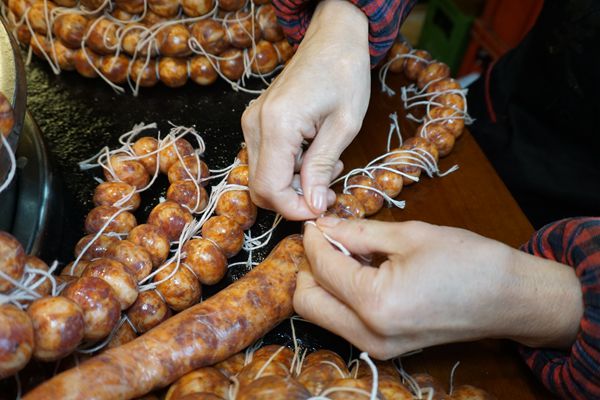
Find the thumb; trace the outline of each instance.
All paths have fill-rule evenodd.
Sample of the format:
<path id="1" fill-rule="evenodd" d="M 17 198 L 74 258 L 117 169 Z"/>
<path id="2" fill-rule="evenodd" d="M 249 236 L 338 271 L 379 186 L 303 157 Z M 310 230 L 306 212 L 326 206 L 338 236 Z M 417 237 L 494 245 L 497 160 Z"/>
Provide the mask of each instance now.
<path id="1" fill-rule="evenodd" d="M 339 160 L 341 154 L 357 133 L 358 129 L 348 128 L 338 122 L 338 119 L 330 117 L 325 120 L 304 156 L 300 173 L 302 186 L 307 204 L 315 214 L 322 214 L 335 200 L 335 192 L 328 187 L 332 180 L 339 172 L 341 164 Z"/>
<path id="2" fill-rule="evenodd" d="M 363 254 L 382 253 L 387 255 L 392 254 L 397 254 L 405 251 L 409 248 L 414 245 L 415 237 L 420 237 L 419 228 L 412 222 L 385 222 L 373 220 L 355 219 L 343 219 L 332 217 L 325 217 L 317 220 L 317 225 L 321 231 L 344 246 L 349 251 L 354 254 Z"/>

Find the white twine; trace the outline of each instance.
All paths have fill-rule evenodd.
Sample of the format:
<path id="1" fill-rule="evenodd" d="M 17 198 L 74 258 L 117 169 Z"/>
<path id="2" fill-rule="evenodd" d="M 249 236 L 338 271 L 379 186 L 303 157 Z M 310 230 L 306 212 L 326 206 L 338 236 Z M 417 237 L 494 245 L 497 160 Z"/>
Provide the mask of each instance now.
<path id="1" fill-rule="evenodd" d="M 344 255 L 348 256 L 352 256 L 352 255 L 346 248 L 346 247 L 339 242 L 330 237 L 329 235 L 324 232 L 321 231 L 322 234 L 328 242 L 329 242 L 341 251 Z M 319 229 L 317 225 L 314 221 L 310 220 L 312 221 L 305 221 L 305 225 L 311 225 Z"/>
<path id="2" fill-rule="evenodd" d="M 244 245 L 243 243 L 242 249 L 249 252 L 262 248 L 269 244 L 272 238 L 272 236 L 277 227 L 281 222 L 283 218 L 280 214 L 276 214 L 274 218 L 273 222 L 270 228 L 259 236 L 252 238 L 249 231 L 245 236 Z"/>
<path id="3" fill-rule="evenodd" d="M 249 364 L 252 362 L 254 353 L 260 348 L 261 348 L 263 344 L 263 340 L 264 339 L 260 338 L 252 345 L 247 348 L 245 352 L 244 366 Z"/>
<path id="4" fill-rule="evenodd" d="M 371 167 L 371 162 L 366 168 L 358 168 L 351 171 L 333 182 L 332 185 L 340 181 L 343 181 L 343 188 L 342 192 L 345 194 L 350 194 L 351 189 L 356 188 L 372 191 L 380 196 L 390 205 L 403 209 L 405 206 L 405 201 L 397 200 L 393 199 L 383 191 L 374 187 L 358 184 L 349 184 L 348 182 L 351 177 L 362 174 L 370 178 L 374 181 L 374 177 L 371 171 L 383 168 L 379 166 Z M 392 172 L 400 174 L 400 171 L 391 170 Z"/>
<path id="5" fill-rule="evenodd" d="M 172 278 L 179 270 L 180 266 L 183 264 L 181 260 L 183 255 L 182 253 L 182 249 L 186 242 L 194 236 L 201 228 L 200 221 L 193 219 L 190 223 L 186 223 L 180 235 L 175 253 L 175 254 L 168 259 L 158 268 L 139 282 L 139 293 L 146 291 L 156 289 L 160 284 L 165 282 Z M 175 265 L 167 276 L 156 282 L 151 282 L 144 284 L 154 278 L 154 277 L 168 266 L 175 263 Z"/>
<path id="6" fill-rule="evenodd" d="M 460 361 L 457 361 L 454 365 L 451 370 L 450 376 L 449 393 L 450 397 L 452 395 L 454 388 L 454 383 L 455 373 L 457 369 L 460 364 Z"/>
<path id="7" fill-rule="evenodd" d="M 363 352 L 360 354 L 360 358 L 365 361 L 370 368 L 372 373 L 372 386 L 370 399 L 373 400 L 377 399 L 378 383 L 378 371 L 374 363 L 369 357 L 367 352 Z"/>
<path id="8" fill-rule="evenodd" d="M 95 346 L 89 347 L 89 343 L 84 343 L 79 346 L 76 350 L 77 353 L 84 354 L 92 354 L 102 349 L 108 345 L 125 322 L 128 319 L 126 315 L 123 315 L 119 321 L 104 340 Z"/>
<path id="9" fill-rule="evenodd" d="M 403 140 L 398 120 L 397 112 L 392 113 L 388 116 L 391 120 L 390 127 L 388 133 L 387 144 L 387 148 L 388 153 L 391 149 L 391 141 L 395 133 L 398 140 L 398 147 L 402 146 Z"/>
<path id="10" fill-rule="evenodd" d="M 299 355 L 301 350 L 297 339 L 295 326 L 294 321 L 296 316 L 292 316 L 290 319 L 290 324 L 292 335 L 292 340 L 294 347 L 294 353 L 290 367 L 290 373 L 296 372 L 298 376 L 300 373 L 302 368 L 302 364 L 299 360 Z M 298 366 L 296 365 L 298 362 Z"/>
<path id="11" fill-rule="evenodd" d="M 0 277 L 10 283 L 14 286 L 8 294 L 0 293 L 0 304 L 5 304 L 9 303 L 14 305 L 21 309 L 25 309 L 27 302 L 33 301 L 43 296 L 34 290 L 49 280 L 51 285 L 51 291 L 52 295 L 56 295 L 57 288 L 56 279 L 52 273 L 57 269 L 58 262 L 54 261 L 47 272 L 45 271 L 25 266 L 24 272 L 20 279 L 15 279 L 0 269 Z M 38 275 L 42 276 L 38 279 L 34 278 Z"/>
<path id="12" fill-rule="evenodd" d="M 4 181 L 0 186 L 0 193 L 2 193 L 11 183 L 16 173 L 16 165 L 17 165 L 15 156 L 12 149 L 7 140 L 1 132 L 0 137 L 3 146 L 8 155 L 10 165 L 8 173 Z"/>
<path id="13" fill-rule="evenodd" d="M 253 380 L 259 379 L 264 372 L 268 366 L 280 352 L 281 352 L 287 347 L 283 346 L 282 346 L 274 352 L 267 360 L 259 370 L 256 374 Z"/>
<path id="14" fill-rule="evenodd" d="M 79 262 L 96 240 L 100 237 L 110 224 L 113 221 L 121 214 L 132 209 L 132 206 L 123 206 L 115 211 L 103 225 L 98 232 L 96 232 L 92 239 L 85 245 L 71 266 L 69 273 L 73 276 L 75 269 Z M 130 192 L 130 194 L 122 198 L 126 202 L 131 198 L 134 192 Z"/>
<path id="15" fill-rule="evenodd" d="M 18 371 L 15 375 L 16 387 L 17 385 L 16 392 L 16 400 L 21 400 L 22 396 L 22 386 L 20 378 Z"/>

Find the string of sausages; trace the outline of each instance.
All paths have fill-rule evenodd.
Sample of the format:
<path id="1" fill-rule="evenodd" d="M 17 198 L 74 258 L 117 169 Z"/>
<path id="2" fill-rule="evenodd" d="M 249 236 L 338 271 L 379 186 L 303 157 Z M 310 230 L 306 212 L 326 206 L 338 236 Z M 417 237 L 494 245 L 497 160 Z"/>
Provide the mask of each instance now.
<path id="1" fill-rule="evenodd" d="M 59 276 L 52 275 L 58 266 L 55 262 L 51 268 L 34 256 L 25 256 L 22 247 L 15 238 L 6 233 L 0 233 L 0 321 L 9 331 L 5 336 L 8 356 L 0 358 L 0 378 L 14 374 L 24 367 L 32 356 L 43 361 L 58 361 L 74 351 L 84 355 L 123 344 L 159 324 L 175 312 L 183 310 L 198 302 L 201 297 L 201 285 L 212 285 L 220 281 L 227 272 L 227 258 L 233 257 L 245 246 L 251 250 L 263 246 L 270 237 L 271 230 L 255 239 L 243 233 L 255 223 L 257 210 L 248 193 L 247 151 L 242 148 L 232 166 L 219 170 L 210 170 L 200 157 L 204 153 L 205 143 L 193 128 L 173 127 L 164 138 L 138 135 L 157 126 L 140 124 L 119 138 L 122 147 L 111 150 L 105 148 L 93 157 L 80 163 L 82 170 L 102 166 L 105 179 L 95 188 L 93 200 L 96 207 L 88 213 L 85 223 L 86 235 L 76 245 L 74 254 L 76 258 L 64 268 Z M 151 210 L 146 224 L 138 225 L 133 213 L 140 205 L 140 194 L 150 187 L 159 173 L 167 174 L 170 184 L 166 198 Z M 221 177 L 220 182 L 212 187 L 210 197 L 204 187 L 209 181 Z M 196 149 L 183 136 L 191 136 L 197 140 Z"/>
<path id="2" fill-rule="evenodd" d="M 408 375 L 400 364 L 382 363 L 372 364 L 367 356 L 363 357 L 364 363 L 354 360 L 347 366 L 337 354 L 326 350 L 320 350 L 306 356 L 306 351 L 300 355 L 293 328 L 295 352 L 284 346 L 271 345 L 257 348 L 252 346 L 244 353 L 239 353 L 213 367 L 204 367 L 182 377 L 170 387 L 166 399 L 175 399 L 194 394 L 200 398 L 229 399 L 250 399 L 282 393 L 289 399 L 422 399 L 440 398 L 463 399 L 486 399 L 491 398 L 485 391 L 468 385 L 453 388 L 451 383 L 450 394 L 432 377 L 426 374 Z M 449 68 L 444 64 L 428 60 L 428 56 L 423 52 L 407 52 L 402 66 L 408 78 L 417 79 L 416 83 L 402 88 L 402 98 L 407 110 L 424 109 L 420 118 L 410 114 L 409 118 L 420 123 L 415 136 L 403 141 L 396 114 L 391 115 L 387 152 L 373 160 L 363 168 L 354 169 L 332 183 L 342 183 L 342 188 L 334 204 L 327 212 L 342 218 L 361 218 L 377 213 L 385 203 L 398 207 L 404 207 L 404 202 L 396 199 L 404 186 L 418 182 L 423 171 L 429 176 L 442 176 L 455 170 L 456 166 L 443 173 L 438 168 L 438 158 L 448 156 L 467 123 L 471 122 L 466 109 L 465 92 L 456 81 L 449 77 Z M 400 146 L 392 150 L 391 143 L 394 134 L 399 138 Z M 392 54 L 387 69 L 402 56 Z M 406 45 L 396 44 L 396 52 L 400 46 L 406 49 Z"/>
<path id="3" fill-rule="evenodd" d="M 256 77 L 268 85 L 267 78 L 290 59 L 294 50 L 284 38 L 283 33 L 277 22 L 273 6 L 264 0 L 81 0 L 9 0 L 6 5 L 0 1 L 0 11 L 20 43 L 29 48 L 31 53 L 47 61 L 54 73 L 73 70 L 88 78 L 100 77 L 118 92 L 123 92 L 126 83 L 136 96 L 141 87 L 150 87 L 160 82 L 170 87 L 181 87 L 190 79 L 200 85 L 210 85 L 220 77 L 232 85 L 234 89 L 254 93 L 261 92 L 246 87 L 245 78 Z"/>
<path id="4" fill-rule="evenodd" d="M 456 400 L 486 400 L 494 398 L 483 390 L 469 385 L 453 386 L 454 372 L 459 363 L 453 367 L 450 378 L 450 386 L 448 393 L 443 384 L 428 374 L 422 373 L 410 375 L 403 369 L 401 357 L 388 361 L 373 361 L 364 353 L 347 363 L 335 352 L 325 349 L 317 350 L 308 354 L 307 348 L 301 352 L 295 332 L 294 321 L 300 319 L 294 316 L 290 319 L 294 351 L 285 345 L 263 345 L 261 340 L 244 351 L 212 366 L 199 368 L 183 376 L 170 386 L 165 396 L 165 400 L 187 399 L 242 400 L 261 398 L 274 398 L 278 395 L 297 400 L 336 400 L 340 399 L 401 400 L 420 400 L 442 398 Z"/>

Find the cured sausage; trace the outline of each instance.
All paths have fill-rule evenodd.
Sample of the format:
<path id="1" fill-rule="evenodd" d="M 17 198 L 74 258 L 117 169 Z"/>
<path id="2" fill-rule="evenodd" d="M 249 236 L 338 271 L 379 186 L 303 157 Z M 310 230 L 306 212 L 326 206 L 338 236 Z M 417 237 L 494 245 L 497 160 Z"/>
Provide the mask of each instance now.
<path id="1" fill-rule="evenodd" d="M 183 10 L 185 14 L 191 17 L 198 17 L 206 14 L 211 11 L 214 7 L 214 0 L 182 0 L 181 3 Z"/>
<path id="2" fill-rule="evenodd" d="M 88 276 L 100 278 L 111 286 L 122 310 L 126 309 L 134 303 L 138 295 L 137 284 L 134 278 L 120 262 L 106 258 L 101 258 L 90 262 L 81 276 Z"/>
<path id="3" fill-rule="evenodd" d="M 190 37 L 190 33 L 187 27 L 183 24 L 174 24 L 161 29 L 158 33 L 156 39 L 160 54 L 163 56 L 176 57 L 183 57 L 190 54 L 190 50 L 188 43 Z"/>
<path id="4" fill-rule="evenodd" d="M 22 276 L 24 271 L 25 255 L 24 250 L 18 240 L 11 235 L 5 232 L 0 232 L 0 270 L 13 279 L 18 281 Z M 13 285 L 5 279 L 0 278 L 0 293 L 5 292 L 13 288 Z"/>
<path id="5" fill-rule="evenodd" d="M 148 217 L 148 224 L 154 225 L 158 227 L 166 234 L 170 241 L 175 241 L 179 240 L 181 234 L 186 224 L 191 222 L 193 218 L 190 212 L 181 207 L 178 203 L 171 201 L 166 201 L 159 204 L 153 208 Z"/>
<path id="6" fill-rule="evenodd" d="M 82 40 L 88 25 L 88 19 L 83 15 L 72 12 L 67 12 L 58 16 L 55 21 L 53 27 L 53 32 L 66 46 L 75 49 L 80 48 Z"/>
<path id="7" fill-rule="evenodd" d="M 365 216 L 369 216 L 375 214 L 383 207 L 384 199 L 377 191 L 381 192 L 382 190 L 376 181 L 365 175 L 353 175 L 348 181 L 348 186 L 361 186 L 359 187 L 354 187 L 349 189 L 350 194 L 357 198 L 363 206 L 365 210 Z M 374 190 L 367 189 L 372 187 Z"/>
<path id="8" fill-rule="evenodd" d="M 307 389 L 297 381 L 291 377 L 284 377 L 273 375 L 255 380 L 241 390 L 237 397 L 237 400 L 305 400 L 311 397 Z"/>
<path id="9" fill-rule="evenodd" d="M 86 217 L 85 224 L 85 229 L 86 233 L 91 234 L 99 232 L 102 228 L 115 214 L 119 213 L 115 218 L 110 221 L 104 230 L 104 233 L 115 232 L 115 233 L 124 234 L 129 233 L 137 224 L 137 222 L 134 215 L 126 211 L 119 210 L 118 208 L 111 206 L 98 206 L 91 210 Z"/>
<path id="10" fill-rule="evenodd" d="M 223 278 L 227 271 L 227 259 L 216 245 L 208 239 L 193 239 L 186 242 L 183 248 L 184 257 L 183 262 L 191 269 L 202 284 L 212 285 L 217 283 Z"/>
<path id="11" fill-rule="evenodd" d="M 336 195 L 336 199 L 333 205 L 328 209 L 328 213 L 332 214 L 340 218 L 349 219 L 359 219 L 365 217 L 365 209 L 361 202 L 354 196 L 350 194 L 340 193 Z"/>
<path id="12" fill-rule="evenodd" d="M 156 138 L 148 136 L 149 137 L 141 137 L 135 141 L 132 147 L 133 151 L 137 156 L 141 157 L 138 161 L 143 165 L 148 173 L 152 175 L 156 172 L 157 160 L 157 154 L 153 153 L 158 149 L 159 145 L 158 141 Z"/>
<path id="13" fill-rule="evenodd" d="M 230 382 L 228 378 L 217 369 L 212 367 L 204 367 L 183 376 L 170 387 L 166 395 L 165 400 L 176 400 L 186 395 L 194 393 L 210 393 L 218 396 L 222 398 L 226 398 Z"/>
<path id="14" fill-rule="evenodd" d="M 247 230 L 255 223 L 257 216 L 257 206 L 252 202 L 249 191 L 243 190 L 232 190 L 222 193 L 217 202 L 215 213 L 218 215 L 223 215 L 228 217 L 236 222 L 241 226 L 242 230 Z"/>
<path id="15" fill-rule="evenodd" d="M 194 180 L 200 183 L 204 186 L 209 182 L 205 179 L 209 177 L 209 169 L 206 163 L 194 154 L 182 157 L 182 161 L 178 159 L 172 163 L 168 170 L 167 175 L 170 183 L 174 183 L 175 181 L 186 180 Z"/>
<path id="16" fill-rule="evenodd" d="M 420 72 L 417 79 L 417 83 L 418 87 L 422 89 L 429 83 L 433 81 L 438 81 L 450 77 L 450 68 L 445 63 L 439 62 L 431 62 Z"/>
<path id="17" fill-rule="evenodd" d="M 197 303 L 201 295 L 201 286 L 193 273 L 188 268 L 181 264 L 173 275 L 173 271 L 178 265 L 174 262 L 167 265 L 158 272 L 154 278 L 154 281 L 157 285 L 156 289 L 162 296 L 170 307 L 176 311 L 181 311 L 186 309 Z"/>
<path id="18" fill-rule="evenodd" d="M 106 253 L 106 257 L 122 263 L 127 270 L 138 282 L 140 281 L 150 274 L 153 265 L 151 256 L 147 250 L 141 246 L 134 243 L 128 240 L 121 240 L 123 241 L 118 241 L 109 247 Z"/>
<path id="19" fill-rule="evenodd" d="M 208 58 L 202 55 L 194 56 L 190 61 L 190 79 L 196 83 L 204 86 L 209 85 L 213 83 L 217 80 L 218 76 L 217 72 L 213 65 Z"/>
<path id="20" fill-rule="evenodd" d="M 141 224 L 132 229 L 127 239 L 135 244 L 141 246 L 147 250 L 151 257 L 154 268 L 160 266 L 166 259 L 170 250 L 169 240 L 166 234 L 159 227 L 148 224 Z"/>
<path id="21" fill-rule="evenodd" d="M 397 57 L 399 58 L 394 61 L 390 63 L 389 69 L 391 72 L 398 73 L 402 72 L 405 62 L 405 57 L 399 57 L 409 53 L 411 49 L 410 49 L 406 43 L 400 42 L 396 42 L 392 47 L 389 52 L 387 58 L 389 62 Z"/>
<path id="22" fill-rule="evenodd" d="M 31 320 L 25 312 L 12 305 L 6 304 L 0 306 L 0 380 L 15 373 L 22 369 L 30 361 L 34 346 L 34 334 Z"/>
<path id="23" fill-rule="evenodd" d="M 123 182 L 112 181 L 114 182 L 104 182 L 98 185 L 94 191 L 93 200 L 95 206 L 105 205 L 106 206 L 113 206 L 124 198 L 129 196 L 130 198 L 121 204 L 122 207 L 131 207 L 131 210 L 136 210 L 139 206 L 141 201 L 141 197 L 139 193 L 135 193 L 135 187 Z"/>
<path id="24" fill-rule="evenodd" d="M 165 302 L 159 294 L 153 290 L 148 290 L 150 291 L 141 292 L 135 302 L 127 311 L 127 316 L 135 328 L 139 333 L 144 333 L 156 326 L 168 318 L 171 314 L 170 310 Z"/>
<path id="25" fill-rule="evenodd" d="M 111 286 L 102 279 L 94 277 L 82 277 L 68 285 L 61 294 L 71 300 L 80 306 L 82 310 L 84 319 L 84 339 L 93 340 L 98 340 L 108 336 L 113 329 L 118 323 L 120 315 L 120 305 Z"/>
<path id="26" fill-rule="evenodd" d="M 35 300 L 28 309 L 27 313 L 31 319 L 34 330 L 34 340 L 35 344 L 34 357 L 43 361 L 54 361 L 64 357 L 73 351 L 80 343 L 84 335 L 84 318 L 82 310 L 75 302 L 62 296 L 46 297 Z M 41 397 L 44 398 L 53 398 L 51 397 Z"/>
<path id="27" fill-rule="evenodd" d="M 299 268 L 308 268 L 300 235 L 294 235 L 283 240 L 262 263 L 242 278 L 207 300 L 178 314 L 144 335 L 120 347 L 108 350 L 76 367 L 60 374 L 45 382 L 24 396 L 24 400 L 59 398 L 64 400 L 73 399 L 93 398 L 98 400 L 119 398 L 128 399 L 145 394 L 156 388 L 164 386 L 192 370 L 224 360 L 247 347 L 293 313 L 293 294 L 295 289 L 296 275 Z"/>
<path id="28" fill-rule="evenodd" d="M 469 385 L 462 385 L 455 388 L 450 396 L 450 399 L 455 400 L 496 400 L 496 397 L 490 394 L 479 388 Z"/>
<path id="29" fill-rule="evenodd" d="M 317 396 L 329 382 L 338 379 L 349 378 L 349 372 L 345 364 L 339 355 L 327 350 L 319 350 L 307 356 L 303 364 L 301 373 L 298 377 L 298 381 L 306 387 L 312 395 Z"/>

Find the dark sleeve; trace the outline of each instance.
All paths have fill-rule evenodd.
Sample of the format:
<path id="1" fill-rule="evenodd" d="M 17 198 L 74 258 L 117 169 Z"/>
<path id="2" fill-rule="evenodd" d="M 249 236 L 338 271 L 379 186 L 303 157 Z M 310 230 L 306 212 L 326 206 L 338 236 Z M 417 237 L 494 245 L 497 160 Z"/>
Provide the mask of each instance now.
<path id="1" fill-rule="evenodd" d="M 572 266 L 575 270 L 583 289 L 584 314 L 576 341 L 569 351 L 562 351 L 521 347 L 520 351 L 528 365 L 550 391 L 564 398 L 573 399 L 600 399 L 600 218 L 578 218 L 559 221 L 546 226 L 539 230 L 521 249 L 531 254 Z"/>
<path id="2" fill-rule="evenodd" d="M 375 67 L 383 58 L 392 45 L 398 33 L 399 27 L 416 2 L 416 0 L 397 0 L 393 1 L 377 0 L 349 0 L 366 14 L 369 20 L 369 35 L 371 66 Z M 308 0 L 273 0 L 278 19 L 289 41 L 296 46 L 300 43 L 307 29 L 317 2 Z"/>

